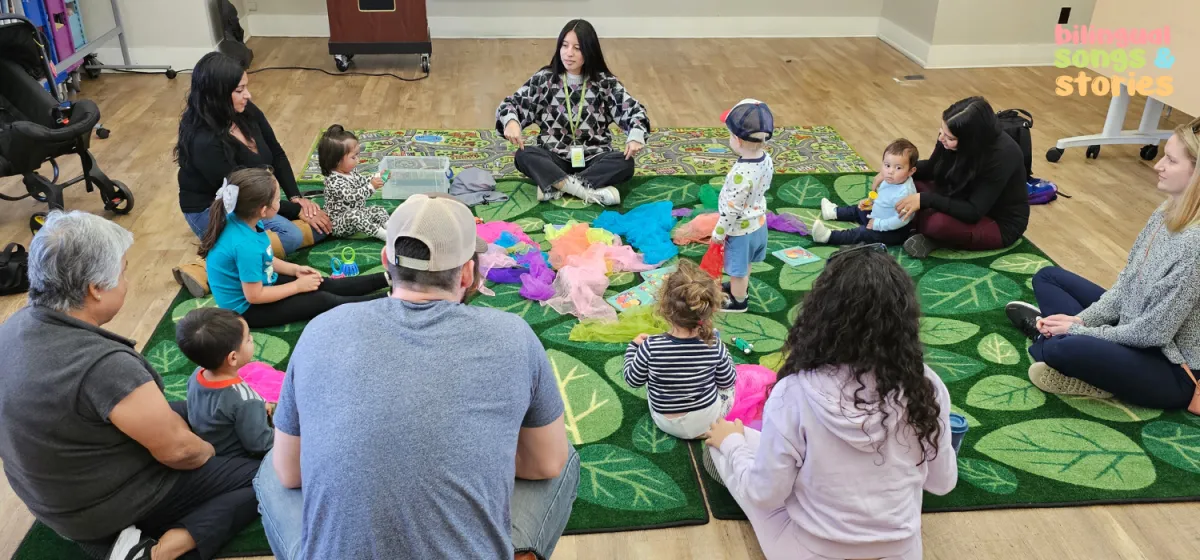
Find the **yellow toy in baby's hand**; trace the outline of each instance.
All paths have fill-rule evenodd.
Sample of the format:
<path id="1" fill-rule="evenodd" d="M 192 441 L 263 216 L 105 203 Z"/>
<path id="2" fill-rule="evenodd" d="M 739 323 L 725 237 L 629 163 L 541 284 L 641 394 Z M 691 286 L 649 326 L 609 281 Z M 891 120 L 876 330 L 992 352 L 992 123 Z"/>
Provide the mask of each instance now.
<path id="1" fill-rule="evenodd" d="M 863 210 L 869 210 L 872 208 L 874 201 L 878 196 L 878 192 L 873 190 L 868 193 L 868 199 L 863 201 Z"/>

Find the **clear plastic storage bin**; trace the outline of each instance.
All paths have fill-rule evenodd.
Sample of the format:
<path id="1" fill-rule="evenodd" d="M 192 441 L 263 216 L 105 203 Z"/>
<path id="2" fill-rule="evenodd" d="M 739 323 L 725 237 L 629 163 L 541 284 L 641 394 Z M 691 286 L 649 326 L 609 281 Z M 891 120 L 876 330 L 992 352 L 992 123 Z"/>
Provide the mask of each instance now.
<path id="1" fill-rule="evenodd" d="M 380 162 L 379 173 L 386 176 L 382 192 L 383 199 L 405 199 L 412 195 L 431 192 L 448 193 L 451 175 L 449 158 L 438 156 L 387 156 Z"/>

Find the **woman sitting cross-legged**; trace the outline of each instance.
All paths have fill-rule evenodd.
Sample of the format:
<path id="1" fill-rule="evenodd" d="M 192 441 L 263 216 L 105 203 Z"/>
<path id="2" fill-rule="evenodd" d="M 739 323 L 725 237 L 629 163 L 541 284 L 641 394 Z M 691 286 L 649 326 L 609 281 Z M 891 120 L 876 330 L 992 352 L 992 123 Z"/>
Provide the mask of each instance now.
<path id="1" fill-rule="evenodd" d="M 1044 268 L 1033 277 L 1033 287 L 1038 306 L 1016 301 L 1006 307 L 1010 320 L 1034 341 L 1029 351 L 1035 362 L 1029 369 L 1030 381 L 1047 393 L 1101 397 L 1114 396 L 1130 404 L 1161 409 L 1186 409 L 1196 396 L 1196 412 L 1200 414 L 1200 394 L 1189 365 L 1200 363 L 1200 169 L 1196 164 L 1200 151 L 1200 118 L 1177 128 L 1165 145 L 1164 157 L 1155 165 L 1159 180 L 1157 188 L 1167 194 L 1168 200 L 1154 212 L 1135 241 L 1125 266 L 1109 291 L 1061 268 Z"/>
<path id="2" fill-rule="evenodd" d="M 219 307 L 239 312 L 251 328 L 267 327 L 308 320 L 341 304 L 385 297 L 386 293 L 374 293 L 388 286 L 384 273 L 325 280 L 315 269 L 275 258 L 262 222 L 276 215 L 280 203 L 279 186 L 269 169 L 253 168 L 235 171 L 219 191 L 210 211 L 211 217 L 201 243 L 199 255 L 206 258 L 206 269 L 214 299 Z"/>
<path id="3" fill-rule="evenodd" d="M 538 184 L 538 200 L 553 200 L 566 193 L 588 202 L 611 206 L 620 204 L 620 193 L 613 185 L 629 180 L 634 174 L 634 158 L 643 148 L 651 125 L 644 107 L 627 92 L 622 84 L 608 69 L 594 28 L 586 20 L 573 20 L 562 29 L 552 62 L 537 72 L 516 92 L 501 103 L 497 111 L 496 129 L 518 148 L 515 158 L 516 168 Z M 610 126 L 615 123 L 629 135 L 623 152 L 613 151 Z M 524 128 L 534 124 L 540 128 L 536 146 L 525 146 L 522 134 Z"/>
<path id="4" fill-rule="evenodd" d="M 922 558 L 921 531 L 922 491 L 945 495 L 957 485 L 957 467 L 949 427 L 950 399 L 944 383 L 923 361 L 923 347 L 919 337 L 919 305 L 912 280 L 881 244 L 844 249 L 832 255 L 802 305 L 800 314 L 787 337 L 785 363 L 764 407 L 762 433 L 724 420 L 714 423 L 708 435 L 709 453 L 716 471 L 747 516 L 767 559 L 877 558 L 914 560 Z"/>

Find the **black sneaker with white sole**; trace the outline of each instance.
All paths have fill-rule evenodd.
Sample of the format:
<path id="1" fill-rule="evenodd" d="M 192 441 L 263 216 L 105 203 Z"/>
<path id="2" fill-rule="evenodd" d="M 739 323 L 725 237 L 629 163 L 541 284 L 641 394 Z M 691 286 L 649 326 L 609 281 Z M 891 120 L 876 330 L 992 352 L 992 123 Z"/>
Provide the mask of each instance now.
<path id="1" fill-rule="evenodd" d="M 734 313 L 742 313 L 748 311 L 748 298 L 738 302 L 734 297 L 730 295 L 725 298 L 721 311 L 721 312 Z"/>
<path id="2" fill-rule="evenodd" d="M 135 526 L 129 526 L 120 533 L 106 556 L 106 560 L 150 560 L 152 548 L 157 544 L 157 540 L 147 537 L 143 537 L 140 530 Z"/>
<path id="3" fill-rule="evenodd" d="M 1023 334 L 1030 339 L 1036 339 L 1040 334 L 1037 328 L 1037 319 L 1041 316 L 1041 312 L 1039 308 L 1031 304 L 1020 301 L 1014 301 L 1007 304 L 1005 308 L 1005 313 L 1012 324 Z"/>
<path id="4" fill-rule="evenodd" d="M 922 234 L 915 234 L 907 239 L 903 245 L 905 252 L 912 257 L 918 259 L 923 259 L 929 256 L 937 247 L 934 242 Z"/>

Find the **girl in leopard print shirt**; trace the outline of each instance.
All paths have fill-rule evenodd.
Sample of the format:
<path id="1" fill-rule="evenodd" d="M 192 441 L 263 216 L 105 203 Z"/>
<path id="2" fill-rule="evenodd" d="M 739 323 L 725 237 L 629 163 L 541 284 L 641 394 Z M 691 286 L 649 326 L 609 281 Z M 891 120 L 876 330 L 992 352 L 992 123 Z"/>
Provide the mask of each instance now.
<path id="1" fill-rule="evenodd" d="M 378 175 L 368 178 L 353 172 L 358 163 L 360 147 L 357 136 L 336 124 L 329 127 L 322 137 L 318 146 L 318 159 L 321 171 L 325 178 L 325 202 L 324 209 L 333 222 L 333 235 L 337 237 L 348 237 L 358 234 L 372 235 L 386 242 L 386 225 L 389 215 L 383 207 L 365 205 L 366 201 L 374 191 L 382 187 L 383 181 Z"/>

